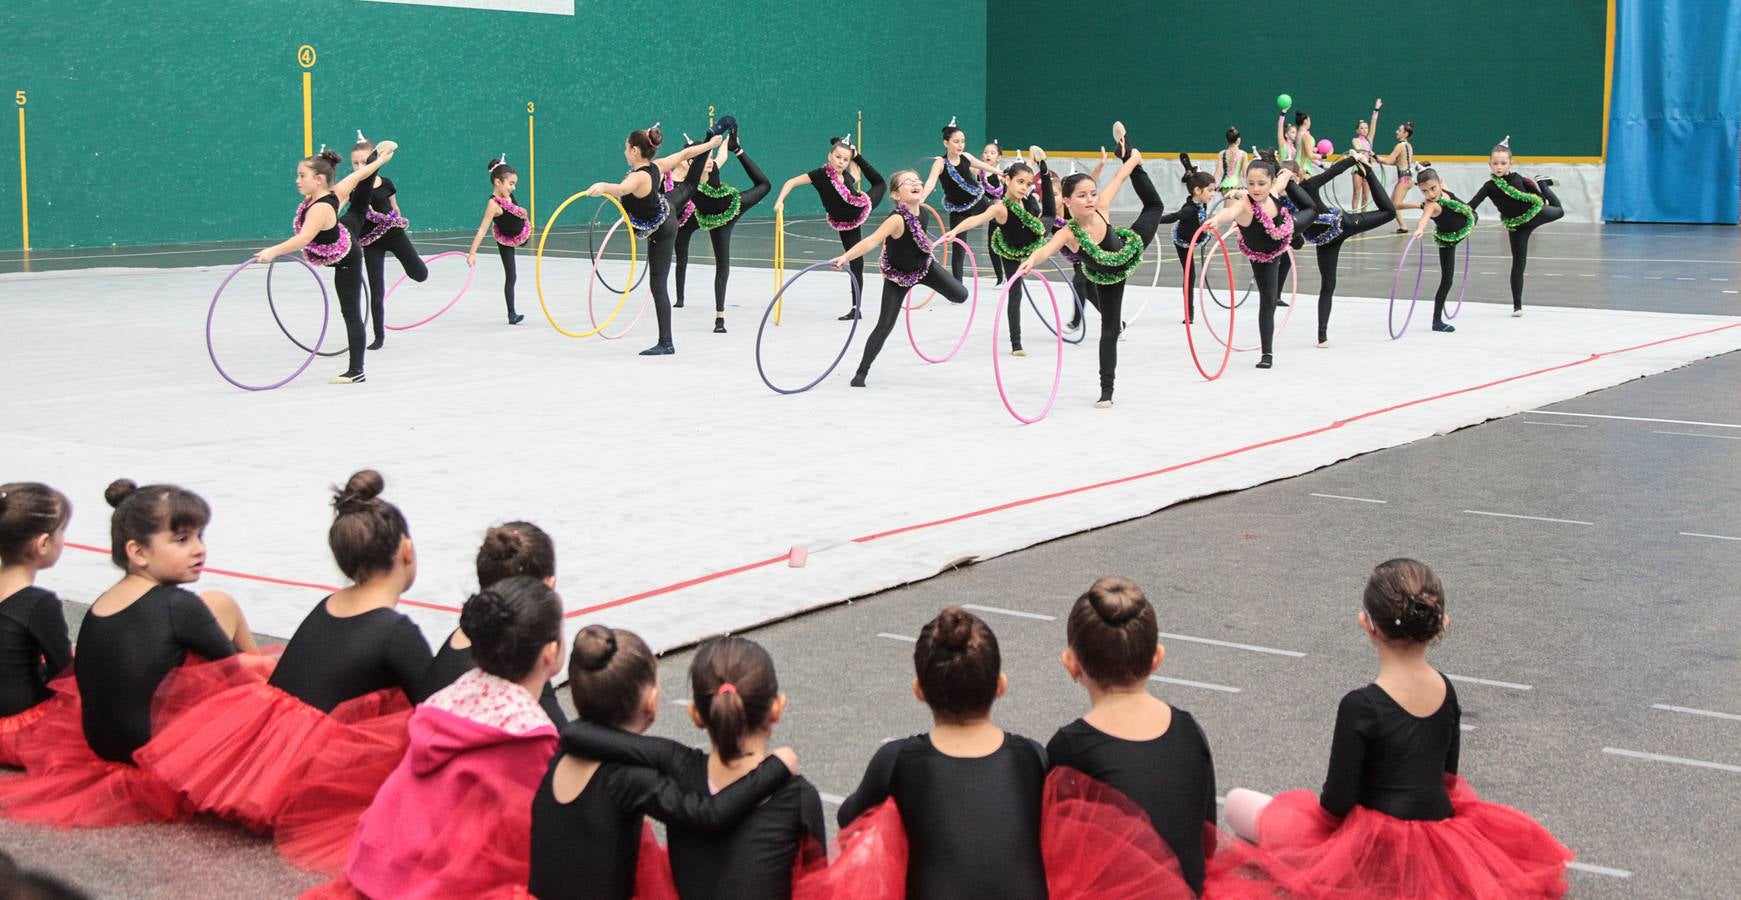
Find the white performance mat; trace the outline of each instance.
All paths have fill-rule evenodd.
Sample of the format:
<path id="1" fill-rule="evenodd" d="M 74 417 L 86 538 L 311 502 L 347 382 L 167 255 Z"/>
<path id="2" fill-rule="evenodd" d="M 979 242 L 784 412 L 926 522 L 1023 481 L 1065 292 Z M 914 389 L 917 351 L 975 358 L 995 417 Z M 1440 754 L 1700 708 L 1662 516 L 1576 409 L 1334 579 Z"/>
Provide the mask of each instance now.
<path id="1" fill-rule="evenodd" d="M 880 285 L 871 260 L 865 320 L 839 369 L 809 394 L 777 396 L 758 379 L 752 347 L 772 278 L 766 269 L 736 269 L 726 335 L 712 335 L 711 268 L 691 267 L 689 307 L 675 311 L 677 356 L 638 358 L 655 337 L 651 308 L 623 341 L 563 338 L 540 316 L 530 254 L 520 255 L 520 327 L 504 323 L 498 261 L 481 253 L 475 285 L 450 313 L 417 330 L 390 333 L 385 351 L 370 354 L 366 385 L 328 386 L 344 359 L 321 360 L 283 390 L 246 394 L 218 378 L 205 354 L 206 303 L 227 269 L 99 270 L 0 276 L 1 361 L 0 480 L 45 480 L 74 498 L 69 542 L 106 551 L 108 511 L 100 493 L 112 478 L 183 483 L 213 504 L 208 544 L 210 571 L 196 587 L 236 593 L 256 630 L 287 637 L 338 576 L 325 544 L 331 486 L 361 467 L 377 467 L 412 525 L 420 571 L 406 608 L 438 642 L 474 585 L 473 558 L 486 526 L 522 517 L 554 535 L 570 628 L 595 619 L 639 631 L 655 648 L 670 648 L 927 577 L 963 560 L 983 559 L 1206 495 L 1306 472 L 1348 457 L 1558 401 L 1741 347 L 1741 318 L 1532 307 L 1518 320 L 1503 306 L 1469 304 L 1452 335 L 1433 334 L 1425 302 L 1402 341 L 1387 338 L 1383 300 L 1339 298 L 1328 351 L 1313 348 L 1315 297 L 1303 294 L 1277 345 L 1277 369 L 1254 371 L 1255 353 L 1237 353 L 1222 380 L 1205 383 L 1187 357 L 1177 288 L 1130 288 L 1126 311 L 1154 299 L 1121 346 L 1116 408 L 1096 411 L 1098 318 L 1090 311 L 1086 342 L 1065 348 L 1062 391 L 1049 418 L 1025 427 L 1006 414 L 993 387 L 990 353 L 1008 342 L 991 331 L 995 288 L 984 278 L 969 341 L 951 363 L 920 362 L 898 325 L 863 391 L 846 386 L 873 321 Z M 796 386 L 816 377 L 846 337 L 847 276 L 821 270 L 797 282 L 765 347 L 775 381 Z M 276 381 L 302 358 L 267 315 L 262 268 L 238 276 L 213 322 L 220 356 L 241 380 Z M 1037 411 L 1052 380 L 1053 338 L 1025 309 L 1026 359 L 1002 358 L 1017 408 Z M 103 553 L 72 548 L 40 581 L 68 599 L 89 601 L 118 576 Z M 388 322 L 408 323 L 438 309 L 457 288 L 464 265 L 438 260 L 430 282 L 390 297 Z M 545 292 L 565 328 L 588 330 L 581 262 L 548 258 Z M 279 264 L 273 284 L 287 327 L 310 341 L 320 320 L 308 273 Z M 913 317 L 923 347 L 938 356 L 962 333 L 968 310 L 935 300 Z M 1256 343 L 1255 300 L 1239 311 L 1237 344 Z M 1198 343 L 1212 367 L 1220 350 L 1199 324 Z M 326 346 L 345 343 L 335 305 Z M 807 566 L 786 564 L 794 545 L 810 549 Z M 609 330 L 628 324 L 644 288 Z M 615 300 L 600 289 L 601 316 Z"/>

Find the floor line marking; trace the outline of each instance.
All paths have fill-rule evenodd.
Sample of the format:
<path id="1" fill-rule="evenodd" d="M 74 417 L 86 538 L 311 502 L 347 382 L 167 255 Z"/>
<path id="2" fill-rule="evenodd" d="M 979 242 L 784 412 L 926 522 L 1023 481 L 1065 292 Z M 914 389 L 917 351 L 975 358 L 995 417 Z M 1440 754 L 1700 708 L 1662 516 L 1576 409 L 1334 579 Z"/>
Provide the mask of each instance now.
<path id="1" fill-rule="evenodd" d="M 1462 724 L 1460 723 L 1459 727 L 1461 731 L 1467 732 L 1471 732 L 1475 730 L 1477 726 L 1466 724 Z"/>
<path id="2" fill-rule="evenodd" d="M 1522 424 L 1532 425 L 1576 428 L 1588 428 L 1589 426 L 1585 424 L 1549 422 L 1522 420 Z"/>
<path id="3" fill-rule="evenodd" d="M 1624 879 L 1632 877 L 1633 873 L 1628 870 L 1595 865 L 1573 861 L 1566 864 L 1568 869 L 1594 874 Z"/>
<path id="4" fill-rule="evenodd" d="M 1445 673 L 1445 677 L 1453 681 L 1523 691 L 1533 690 L 1532 685 Z"/>
<path id="5" fill-rule="evenodd" d="M 1658 703 L 1651 705 L 1653 709 L 1720 719 L 1741 722 L 1741 715 Z"/>
<path id="6" fill-rule="evenodd" d="M 1056 616 L 1028 612 L 975 604 L 962 604 L 963 608 L 969 610 L 1042 621 L 1056 621 Z"/>
<path id="7" fill-rule="evenodd" d="M 1310 496 L 1327 499 L 1343 500 L 1373 504 L 1387 504 L 1385 500 L 1339 495 L 1320 493 L 1311 493 Z"/>
<path id="8" fill-rule="evenodd" d="M 1152 675 L 1149 680 L 1163 683 L 1203 689 L 1227 693 L 1241 693 L 1241 688 L 1212 683 L 1188 680 L 1156 675 Z"/>
<path id="9" fill-rule="evenodd" d="M 1685 436 L 1716 439 L 1741 440 L 1741 436 L 1721 435 L 1657 430 L 1650 433 L 1661 435 Z"/>
<path id="10" fill-rule="evenodd" d="M 1208 645 L 1295 658 L 1302 658 L 1308 655 L 1302 652 L 1221 640 L 1174 633 L 1162 632 L 1158 634 L 1160 638 Z"/>
<path id="11" fill-rule="evenodd" d="M 844 805 L 845 796 L 818 791 L 819 798 L 825 803 L 836 806 Z"/>
<path id="12" fill-rule="evenodd" d="M 1698 421 L 1602 414 L 1594 414 L 1537 409 L 1526 411 L 1533 414 L 1643 422 L 1648 423 L 1685 425 L 1741 429 L 1741 424 L 1719 423 Z"/>
<path id="13" fill-rule="evenodd" d="M 1733 541 L 1741 541 L 1741 537 L 1703 533 L 1685 532 L 1680 532 L 1679 536 L 1686 536 L 1710 539 Z"/>
<path id="14" fill-rule="evenodd" d="M 1637 751 L 1608 747 L 1603 747 L 1602 752 L 1613 755 L 1650 761 L 1669 763 L 1698 768 L 1704 768 L 1733 773 L 1741 774 L 1741 765 L 1737 765 Z"/>
<path id="15" fill-rule="evenodd" d="M 910 643 L 916 643 L 917 639 L 916 637 L 902 635 L 884 632 L 879 632 L 876 637 Z"/>
<path id="16" fill-rule="evenodd" d="M 1588 521 L 1495 512 L 1489 511 L 1471 510 L 1465 509 L 1463 513 L 1492 517 L 1514 519 L 1589 526 L 1595 523 Z"/>

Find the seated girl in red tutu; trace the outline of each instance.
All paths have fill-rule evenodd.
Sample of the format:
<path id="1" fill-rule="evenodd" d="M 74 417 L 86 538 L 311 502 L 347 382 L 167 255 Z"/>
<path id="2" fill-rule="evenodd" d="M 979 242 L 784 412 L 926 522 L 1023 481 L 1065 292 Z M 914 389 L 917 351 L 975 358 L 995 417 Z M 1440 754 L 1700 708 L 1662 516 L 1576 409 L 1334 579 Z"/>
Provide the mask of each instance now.
<path id="1" fill-rule="evenodd" d="M 29 745 L 20 749 L 28 776 L 0 785 L 0 810 L 11 818 L 67 827 L 89 827 L 183 819 L 191 811 L 171 787 L 134 765 L 134 754 L 158 729 L 174 722 L 153 707 L 153 696 L 172 671 L 199 671 L 208 684 L 221 685 L 246 679 L 251 673 L 231 658 L 256 647 L 243 615 L 231 596 L 216 592 L 198 596 L 178 586 L 198 580 L 205 561 L 204 531 L 211 509 L 199 495 L 172 485 L 139 486 L 124 478 L 109 486 L 105 497 L 115 509 L 111 523 L 112 561 L 127 574 L 95 601 L 82 624 L 75 672 L 76 690 L 65 694 L 33 729 Z M 191 655 L 211 662 L 181 669 Z"/>
<path id="2" fill-rule="evenodd" d="M 768 753 L 748 774 L 717 792 L 687 791 L 673 777 L 696 752 L 672 740 L 639 736 L 653 723 L 660 705 L 656 658 L 637 634 L 594 624 L 578 633 L 570 658 L 569 685 L 579 720 L 563 729 L 563 749 L 551 761 L 532 805 L 531 893 L 540 900 L 651 900 L 676 896 L 665 851 L 657 845 L 646 815 L 699 835 L 732 829 L 796 773 L 797 757 L 788 747 Z"/>
<path id="3" fill-rule="evenodd" d="M 404 517 L 396 507 L 378 497 L 385 482 L 377 472 L 358 471 L 334 497 L 335 517 L 328 540 L 339 568 L 354 583 L 317 604 L 284 648 L 268 681 L 255 680 L 214 694 L 191 672 L 168 681 L 157 706 L 174 716 L 138 754 L 139 764 L 179 791 L 196 810 L 227 817 L 255 830 L 271 830 L 285 807 L 300 795 L 315 794 L 327 815 L 345 822 L 332 857 L 340 855 L 350 826 L 402 754 L 404 725 L 431 658 L 420 629 L 394 607 L 416 576 L 416 556 Z M 347 820 L 332 799 L 335 793 L 358 794 Z"/>
<path id="4" fill-rule="evenodd" d="M 0 767 L 23 767 L 20 749 L 30 740 L 29 733 L 49 710 L 50 682 L 71 664 L 72 650 L 61 602 L 54 593 L 35 586 L 37 573 L 56 564 L 64 547 L 65 532 L 72 510 L 67 497 L 51 487 L 37 483 L 0 484 Z"/>
<path id="5" fill-rule="evenodd" d="M 460 623 L 472 640 L 472 655 L 478 666 L 419 706 L 410 721 L 410 747 L 359 822 L 344 872 L 349 885 L 364 896 L 378 898 L 472 898 L 524 896 L 528 873 L 532 801 L 540 776 L 557 747 L 557 731 L 537 702 L 537 695 L 561 666 L 562 605 L 555 592 L 537 578 L 518 576 L 501 581 L 466 601 Z"/>
<path id="6" fill-rule="evenodd" d="M 1561 897 L 1567 889 L 1563 870 L 1572 856 L 1548 831 L 1518 810 L 1481 800 L 1458 774 L 1461 713 L 1452 684 L 1426 661 L 1426 650 L 1448 627 L 1444 590 L 1437 576 L 1423 562 L 1395 558 L 1374 568 L 1366 587 L 1359 624 L 1379 654 L 1379 674 L 1374 683 L 1345 694 L 1338 710 L 1327 778 L 1320 796 L 1296 790 L 1272 797 L 1239 788 L 1229 793 L 1225 809 L 1229 823 L 1239 835 L 1257 841 L 1261 865 L 1286 890 L 1298 897 L 1523 898 Z"/>
<path id="7" fill-rule="evenodd" d="M 516 521 L 489 528 L 476 557 L 476 570 L 479 589 L 486 588 L 505 578 L 520 575 L 538 578 L 554 589 L 556 582 L 556 562 L 553 542 L 544 530 L 531 522 Z M 427 696 L 448 686 L 474 667 L 469 650 L 471 641 L 462 628 L 456 628 L 438 649 L 423 681 L 423 694 Z M 540 705 L 559 728 L 567 721 L 553 688 L 547 684 L 540 697 Z"/>

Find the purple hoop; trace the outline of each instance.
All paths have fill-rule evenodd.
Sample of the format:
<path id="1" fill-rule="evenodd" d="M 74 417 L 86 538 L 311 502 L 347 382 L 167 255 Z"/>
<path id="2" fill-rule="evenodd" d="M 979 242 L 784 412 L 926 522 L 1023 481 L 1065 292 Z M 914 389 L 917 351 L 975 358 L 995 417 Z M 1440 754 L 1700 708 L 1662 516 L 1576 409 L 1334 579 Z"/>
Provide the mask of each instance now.
<path id="1" fill-rule="evenodd" d="M 1407 330 L 1417 303 L 1424 275 L 1425 245 L 1420 243 L 1418 233 L 1411 237 L 1399 261 L 1397 269 L 1393 277 L 1393 285 L 1387 310 L 1387 329 L 1392 340 L 1399 339 Z M 1397 292 L 1410 249 L 1416 249 L 1417 269 L 1414 289 L 1404 321 L 1399 330 L 1394 321 L 1394 308 L 1396 304 Z"/>
<path id="2" fill-rule="evenodd" d="M 972 278 L 973 288 L 967 321 L 961 336 L 951 350 L 943 356 L 935 358 L 928 356 L 919 346 L 913 332 L 911 319 L 913 308 L 906 307 L 905 297 L 902 306 L 906 308 L 905 321 L 910 343 L 920 358 L 929 363 L 942 363 L 951 359 L 965 344 L 969 336 L 977 307 L 979 272 L 976 258 L 970 246 L 961 237 L 952 237 L 946 241 L 938 241 L 937 246 L 945 246 L 949 243 L 959 244 L 967 254 L 969 262 L 973 270 Z M 909 297 L 913 288 L 908 288 Z M 931 265 L 939 265 L 934 260 Z"/>
<path id="3" fill-rule="evenodd" d="M 593 300 L 595 283 L 603 283 L 599 273 L 599 265 L 603 258 L 605 248 L 617 229 L 622 226 L 626 219 L 620 218 L 613 223 L 599 243 L 597 252 L 593 255 L 593 278 L 589 279 L 587 294 L 589 320 L 593 324 L 595 333 L 604 340 L 616 340 L 625 336 L 637 325 L 647 308 L 652 296 L 651 287 L 633 319 L 621 330 L 614 335 L 604 332 L 604 326 L 610 323 L 609 317 L 602 326 L 596 318 Z"/>
<path id="4" fill-rule="evenodd" d="M 1277 325 L 1274 333 L 1278 335 L 1286 328 L 1294 310 L 1298 305 L 1298 267 L 1294 259 L 1294 253 L 1291 245 L 1283 245 L 1290 262 L 1291 286 L 1290 302 L 1281 322 Z M 1231 329 L 1227 340 L 1223 340 L 1215 331 L 1212 318 L 1205 317 L 1205 324 L 1212 337 L 1233 352 L 1249 352 L 1261 349 L 1261 343 L 1246 347 L 1231 346 Z M 1203 279 L 1206 287 L 1208 266 L 1205 265 Z"/>
<path id="5" fill-rule="evenodd" d="M 776 386 L 767 376 L 762 360 L 762 341 L 768 322 L 786 290 L 798 279 L 816 269 L 830 265 L 830 260 L 822 260 L 808 266 L 784 281 L 770 302 L 758 327 L 755 350 L 755 357 L 758 374 L 769 388 L 779 394 L 788 395 L 802 393 L 814 387 L 831 374 L 843 359 L 851 345 L 862 316 L 857 314 L 852 317 L 848 335 L 840 351 L 824 372 L 808 383 L 796 389 L 789 389 Z M 858 279 L 851 271 L 846 270 L 853 289 L 853 309 L 856 313 L 860 309 L 861 285 Z"/>
<path id="6" fill-rule="evenodd" d="M 1460 288 L 1456 307 L 1446 313 L 1444 317 L 1447 321 L 1454 320 L 1461 311 L 1470 278 L 1469 266 L 1471 243 L 1466 237 L 1463 243 L 1465 250 L 1463 257 L 1462 272 L 1462 283 Z"/>
<path id="7" fill-rule="evenodd" d="M 475 266 L 468 265 L 466 279 L 459 291 L 446 305 L 427 317 L 406 325 L 395 325 L 383 323 L 388 330 L 403 331 L 413 329 L 433 321 L 455 306 L 460 298 L 470 289 L 475 272 Z M 457 250 L 442 252 L 423 259 L 425 265 L 446 257 L 466 257 L 466 253 Z M 402 275 L 386 292 L 383 298 L 383 304 L 390 298 L 392 294 L 405 280 L 409 275 Z"/>
<path id="8" fill-rule="evenodd" d="M 252 256 L 234 268 L 223 280 L 215 292 L 208 310 L 205 331 L 206 344 L 210 360 L 220 376 L 235 387 L 248 391 L 263 391 L 279 388 L 300 376 L 313 362 L 325 337 L 330 319 L 330 301 L 324 281 L 317 270 L 299 255 L 290 256 L 314 276 L 321 292 L 323 311 L 322 325 L 312 350 L 307 358 L 288 376 L 277 382 L 264 385 L 251 385 L 240 382 L 230 375 L 219 362 L 213 345 L 212 326 L 217 304 L 227 286 L 242 270 L 259 262 Z"/>
<path id="9" fill-rule="evenodd" d="M 1001 377 L 1000 326 L 1007 296 L 1018 279 L 1011 277 L 1006 279 L 1003 289 L 998 295 L 995 307 L 992 332 L 994 377 L 1000 398 L 1007 411 L 1022 424 L 1033 424 L 1045 418 L 1054 404 L 1060 388 L 1064 355 L 1064 343 L 1061 316 L 1056 297 L 1050 282 L 1041 272 L 1030 271 L 1030 275 L 1038 280 L 1045 288 L 1051 303 L 1053 315 L 1056 355 L 1054 379 L 1049 395 L 1042 409 L 1036 416 L 1028 417 L 1017 411 L 1011 402 Z"/>

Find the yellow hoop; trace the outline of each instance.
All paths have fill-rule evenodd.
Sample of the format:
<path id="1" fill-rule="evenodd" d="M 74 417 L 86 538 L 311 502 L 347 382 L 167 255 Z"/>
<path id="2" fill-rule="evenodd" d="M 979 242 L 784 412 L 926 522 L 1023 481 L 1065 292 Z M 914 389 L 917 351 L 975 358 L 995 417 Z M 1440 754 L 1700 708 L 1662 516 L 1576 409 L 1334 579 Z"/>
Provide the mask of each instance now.
<path id="1" fill-rule="evenodd" d="M 775 289 L 778 294 L 784 283 L 785 260 L 783 208 L 777 208 L 776 213 L 773 258 L 773 269 Z M 777 301 L 774 310 L 774 322 L 776 326 L 780 325 L 783 302 Z"/>
<path id="2" fill-rule="evenodd" d="M 583 191 L 572 195 L 562 202 L 547 220 L 539 241 L 535 261 L 535 287 L 541 308 L 547 320 L 559 334 L 573 338 L 584 338 L 598 334 L 616 318 L 626 305 L 634 280 L 634 269 L 638 258 L 637 251 L 638 242 L 632 221 L 619 200 L 610 194 L 599 195 L 616 207 L 629 228 L 630 250 L 629 270 L 624 282 L 625 286 L 618 303 L 609 316 L 592 329 L 582 332 L 569 331 L 556 322 L 549 309 L 542 290 L 541 268 L 547 239 L 562 212 L 574 201 L 585 197 L 589 194 Z M 595 269 L 598 260 L 594 259 Z"/>

